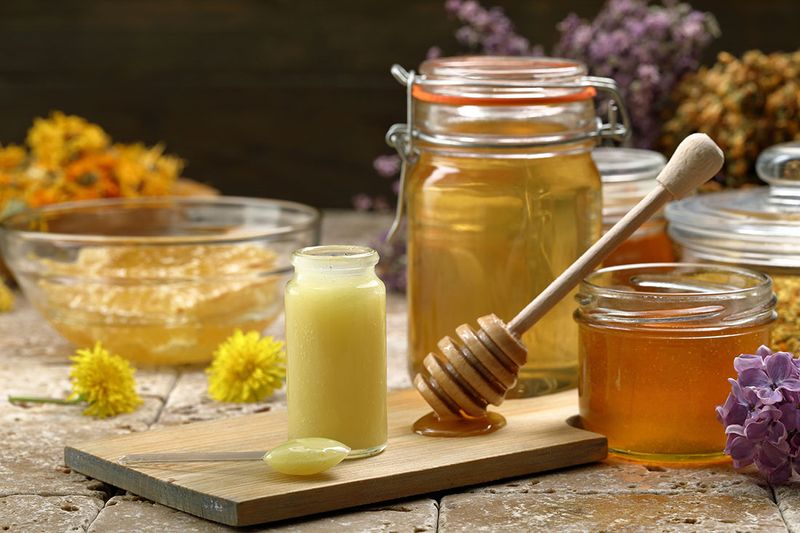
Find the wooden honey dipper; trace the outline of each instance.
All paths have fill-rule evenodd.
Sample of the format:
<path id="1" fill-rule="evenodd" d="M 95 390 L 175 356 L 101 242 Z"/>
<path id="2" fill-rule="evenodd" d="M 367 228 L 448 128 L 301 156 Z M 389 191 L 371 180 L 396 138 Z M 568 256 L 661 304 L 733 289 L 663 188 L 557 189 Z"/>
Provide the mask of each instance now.
<path id="1" fill-rule="evenodd" d="M 507 324 L 492 314 L 476 319 L 480 327 L 476 332 L 466 323 L 456 328 L 457 337 L 462 341 L 461 345 L 448 335 L 437 343 L 442 354 L 432 352 L 422 361 L 425 371 L 414 376 L 414 385 L 434 411 L 435 415 L 428 415 L 415 424 L 415 431 L 425 434 L 437 434 L 436 430 L 427 432 L 423 422 L 442 421 L 452 428 L 451 434 L 457 434 L 457 423 L 486 419 L 488 405 L 501 405 L 508 390 L 515 386 L 519 369 L 526 363 L 527 349 L 520 340 L 522 335 L 570 291 L 638 228 L 669 201 L 682 198 L 718 173 L 724 161 L 722 150 L 705 134 L 692 134 L 683 140 L 667 164 L 657 177 L 657 186 L 543 291 Z"/>

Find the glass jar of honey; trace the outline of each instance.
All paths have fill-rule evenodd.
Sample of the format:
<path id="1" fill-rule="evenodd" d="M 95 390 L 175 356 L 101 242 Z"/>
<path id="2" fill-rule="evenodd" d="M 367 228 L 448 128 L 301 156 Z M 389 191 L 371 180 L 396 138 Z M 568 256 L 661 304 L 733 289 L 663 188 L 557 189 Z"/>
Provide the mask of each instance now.
<path id="1" fill-rule="evenodd" d="M 582 281 L 577 297 L 580 306 L 575 314 L 580 333 L 580 372 L 579 395 L 580 417 L 585 428 L 607 436 L 609 449 L 614 453 L 650 461 L 710 461 L 721 459 L 725 443 L 724 428 L 716 421 L 715 407 L 724 403 L 730 388 L 727 378 L 736 376 L 732 362 L 738 354 L 751 353 L 769 341 L 770 329 L 775 318 L 775 301 L 769 277 L 761 273 L 739 268 L 698 264 L 656 263 L 603 268 Z"/>
<path id="2" fill-rule="evenodd" d="M 603 232 L 607 231 L 656 186 L 656 177 L 666 164 L 666 158 L 661 154 L 650 150 L 616 147 L 600 147 L 593 150 L 592 157 L 599 170 L 602 181 L 603 209 Z M 673 246 L 666 232 L 666 222 L 663 211 L 659 212 L 637 229 L 635 233 L 602 262 L 604 266 L 657 262 L 670 262 L 675 260 Z"/>
<path id="3" fill-rule="evenodd" d="M 666 210 L 670 234 L 680 249 L 683 261 L 701 261 L 742 266 L 758 270 L 771 275 L 778 300 L 777 307 L 778 319 L 772 333 L 771 348 L 800 354 L 800 141 L 772 146 L 759 156 L 756 167 L 757 173 L 770 186 L 700 195 L 671 203 Z"/>
<path id="4" fill-rule="evenodd" d="M 490 312 L 509 320 L 599 237 L 601 228 L 601 182 L 590 152 L 600 138 L 622 139 L 627 133 L 625 108 L 620 108 L 621 123 L 601 123 L 592 100 L 599 88 L 619 100 L 613 80 L 587 77 L 585 65 L 568 59 L 470 56 L 432 59 L 422 63 L 419 75 L 394 67 L 393 74 L 407 86 L 408 124 L 395 125 L 386 136 L 389 143 L 397 148 L 403 161 L 401 198 L 398 213 L 407 205 L 409 344 L 410 372 L 419 373 L 424 357 L 435 349 L 439 340 L 460 325 Z M 571 318 L 572 302 L 566 298 L 523 337 L 530 357 L 509 397 L 534 396 L 577 385 L 577 332 Z"/>

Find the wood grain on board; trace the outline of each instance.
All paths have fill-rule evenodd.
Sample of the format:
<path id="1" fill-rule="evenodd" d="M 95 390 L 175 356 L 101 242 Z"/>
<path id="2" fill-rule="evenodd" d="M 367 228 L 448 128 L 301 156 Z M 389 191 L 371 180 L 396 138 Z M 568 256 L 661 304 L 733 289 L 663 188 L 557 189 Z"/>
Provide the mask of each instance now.
<path id="1" fill-rule="evenodd" d="M 291 518 L 470 485 L 596 461 L 605 457 L 607 452 L 605 437 L 570 426 L 566 420 L 575 414 L 577 403 L 575 390 L 538 398 L 508 401 L 499 409 L 509 421 L 506 427 L 490 435 L 465 438 L 435 438 L 418 436 L 411 431 L 411 424 L 429 410 L 415 390 L 405 390 L 389 394 L 389 443 L 385 452 L 372 458 L 345 462 L 323 474 L 306 478 L 286 476 L 272 471 L 262 462 L 184 463 L 128 466 L 117 463 L 121 456 L 132 453 L 194 451 L 242 451 L 265 450 L 286 440 L 286 412 L 263 413 L 215 421 L 184 425 L 66 446 L 65 463 L 72 469 L 157 502 L 207 519 L 231 525 L 248 525 Z"/>

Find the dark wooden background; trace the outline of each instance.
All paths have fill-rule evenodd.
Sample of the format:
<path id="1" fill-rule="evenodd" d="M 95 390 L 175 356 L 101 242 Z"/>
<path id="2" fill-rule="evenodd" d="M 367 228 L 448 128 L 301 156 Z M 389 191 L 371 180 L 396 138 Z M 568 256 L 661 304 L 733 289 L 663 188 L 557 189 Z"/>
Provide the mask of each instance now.
<path id="1" fill-rule="evenodd" d="M 451 36 L 458 24 L 446 17 L 440 0 L 319 0 L 0 0 L 0 142 L 22 141 L 33 117 L 58 109 L 86 117 L 103 125 L 117 141 L 162 142 L 189 162 L 185 175 L 212 184 L 228 194 L 288 198 L 323 207 L 345 207 L 358 191 L 390 196 L 390 181 L 378 178 L 372 169 L 373 156 L 387 152 L 382 136 L 389 125 L 403 118 L 404 92 L 387 74 L 392 62 L 415 66 L 435 43 L 451 54 L 461 51 Z M 694 7 L 715 13 L 724 32 L 706 58 L 707 63 L 722 49 L 738 53 L 748 49 L 793 50 L 800 47 L 800 0 L 693 0 Z M 555 24 L 572 11 L 589 18 L 597 12 L 603 1 L 494 0 L 511 15 L 521 33 L 550 47 L 556 38 Z"/>

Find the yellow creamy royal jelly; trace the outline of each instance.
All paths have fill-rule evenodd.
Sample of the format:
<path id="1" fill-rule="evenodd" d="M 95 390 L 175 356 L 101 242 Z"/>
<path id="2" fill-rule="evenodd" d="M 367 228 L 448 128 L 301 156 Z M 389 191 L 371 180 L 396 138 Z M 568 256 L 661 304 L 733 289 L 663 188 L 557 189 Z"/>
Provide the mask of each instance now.
<path id="1" fill-rule="evenodd" d="M 288 438 L 322 437 L 336 440 L 352 448 L 349 457 L 364 457 L 376 454 L 385 449 L 387 438 L 386 374 L 385 287 L 374 271 L 379 255 L 371 248 L 355 246 L 318 246 L 300 249 L 293 255 L 294 277 L 287 285 L 285 293 L 287 361 Z"/>

